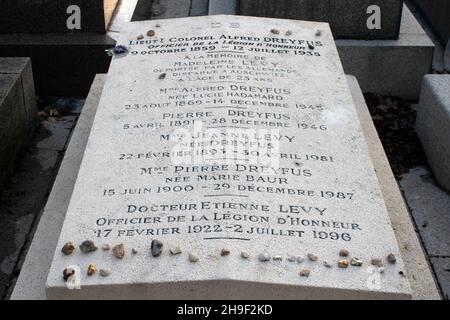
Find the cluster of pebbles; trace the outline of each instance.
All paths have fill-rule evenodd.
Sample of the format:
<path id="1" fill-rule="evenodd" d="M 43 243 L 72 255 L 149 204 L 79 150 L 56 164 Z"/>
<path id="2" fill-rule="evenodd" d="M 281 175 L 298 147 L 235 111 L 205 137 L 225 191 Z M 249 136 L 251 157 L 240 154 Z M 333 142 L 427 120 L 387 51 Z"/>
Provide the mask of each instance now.
<path id="1" fill-rule="evenodd" d="M 363 265 L 363 261 L 357 257 L 353 257 L 349 258 L 350 254 L 348 250 L 342 249 L 339 253 L 340 258 L 336 263 L 338 267 L 342 269 L 346 269 L 350 266 L 356 267 L 360 267 Z M 306 257 L 300 256 L 288 256 L 287 261 L 300 264 L 306 261 L 314 263 L 319 261 L 319 257 L 312 253 L 308 253 Z M 258 260 L 263 263 L 266 263 L 270 261 L 283 261 L 283 257 L 279 255 L 271 256 L 268 252 L 263 252 L 258 255 Z M 372 258 L 371 264 L 378 267 L 378 271 L 381 273 L 385 272 L 384 264 L 382 260 L 378 258 Z M 391 264 L 396 264 L 396 258 L 394 254 L 390 254 L 386 257 L 386 261 Z M 312 272 L 308 269 L 303 269 L 299 272 L 301 277 L 308 277 Z M 322 263 L 324 267 L 329 268 L 333 268 L 334 264 L 328 261 L 323 261 Z M 241 257 L 244 259 L 250 259 L 250 254 L 245 251 L 241 252 Z M 227 251 L 227 255 L 229 255 L 229 251 Z"/>
<path id="2" fill-rule="evenodd" d="M 156 36 L 156 31 L 154 30 L 150 30 L 147 32 L 147 36 L 151 38 Z M 141 34 L 137 36 L 137 40 L 143 40 L 144 38 L 144 36 L 145 35 Z M 159 28 L 161 26 L 158 24 L 154 26 L 157 27 L 155 28 Z"/>
<path id="3" fill-rule="evenodd" d="M 339 251 L 339 259 L 334 263 L 324 260 L 321 264 L 326 268 L 332 268 L 336 264 L 339 269 L 346 269 L 350 266 L 359 267 L 363 266 L 363 261 L 357 257 L 350 257 L 349 250 L 343 249 Z M 125 259 L 126 251 L 124 244 L 119 244 L 112 247 L 107 244 L 103 244 L 102 250 L 111 252 L 114 257 L 120 260 Z M 312 253 L 308 253 L 306 257 L 300 256 L 288 256 L 287 261 L 300 264 L 306 261 L 314 263 L 319 261 L 319 257 Z M 152 240 L 150 248 L 150 254 L 155 258 L 160 257 L 163 251 L 164 244 L 158 240 Z M 79 245 L 79 249 L 84 255 L 95 251 L 99 248 L 92 241 L 86 240 Z M 279 262 L 284 260 L 281 255 L 272 256 L 266 252 L 258 254 L 258 260 L 263 263 L 271 261 Z M 376 257 L 371 259 L 371 265 L 378 268 L 378 272 L 382 274 L 386 271 L 385 266 L 382 259 Z M 77 247 L 71 242 L 67 242 L 61 250 L 64 255 L 72 255 Z M 66 268 L 63 272 L 63 278 L 66 282 L 75 272 L 72 268 Z M 97 273 L 97 267 L 93 264 L 89 264 L 87 271 L 87 276 L 92 276 Z M 188 256 L 188 262 L 196 263 L 201 259 L 195 254 L 189 251 Z M 182 254 L 181 248 L 177 246 L 169 249 L 169 253 L 173 256 Z M 386 258 L 386 262 L 390 264 L 395 264 L 397 260 L 395 255 L 391 253 Z M 301 269 L 299 275 L 302 277 L 309 277 L 312 272 L 308 269 Z M 227 248 L 222 248 L 219 256 L 226 257 L 231 254 L 231 250 Z M 99 269 L 99 276 L 106 277 L 111 274 L 111 270 Z M 247 251 L 242 251 L 239 256 L 245 260 L 251 259 L 251 255 Z M 140 253 L 134 248 L 130 250 L 133 255 Z"/>
<path id="4" fill-rule="evenodd" d="M 350 253 L 347 249 L 342 249 L 339 253 L 339 259 L 337 263 L 338 268 L 342 269 L 346 269 L 350 266 L 356 267 L 360 267 L 363 265 L 363 261 L 359 258 L 353 257 L 349 260 Z M 370 261 L 372 265 L 378 267 L 378 272 L 383 273 L 385 272 L 385 268 L 382 259 L 378 258 L 374 258 Z M 396 264 L 396 259 L 395 255 L 391 253 L 386 257 L 386 261 L 391 264 Z M 310 262 L 317 262 L 319 258 L 315 255 L 310 253 L 306 256 Z M 310 273 L 311 273 L 309 269 L 303 269 L 299 272 L 301 277 L 309 277 Z M 298 261 L 300 263 L 306 260 L 302 257 L 296 258 L 294 257 L 287 259 L 292 262 Z M 333 264 L 328 261 L 323 261 L 323 266 L 327 268 L 332 268 Z"/>
<path id="5" fill-rule="evenodd" d="M 104 251 L 110 251 L 113 256 L 122 261 L 126 255 L 126 249 L 124 244 L 118 244 L 112 247 L 108 244 L 103 244 L 100 248 Z M 98 250 L 98 248 L 94 242 L 90 240 L 86 240 L 79 245 L 79 249 L 82 254 L 89 254 Z M 162 254 L 163 248 L 163 243 L 158 240 L 152 240 L 150 248 L 150 254 L 156 258 Z M 76 250 L 76 245 L 72 242 L 68 242 L 62 247 L 61 252 L 67 256 L 72 255 Z M 75 274 L 75 270 L 72 268 L 66 268 L 63 272 L 63 278 L 66 282 L 71 276 Z M 97 268 L 95 264 L 92 263 L 87 266 L 87 275 L 92 276 L 97 273 Z M 178 246 L 169 249 L 170 254 L 174 256 L 182 254 L 182 250 Z M 102 277 L 107 277 L 111 275 L 111 271 L 107 269 L 99 269 L 98 274 Z M 193 253 L 189 253 L 188 258 L 189 262 L 198 262 L 199 258 Z M 223 249 L 221 255 L 225 256 L 231 252 L 227 249 Z M 131 253 L 136 256 L 139 252 L 136 248 L 132 248 Z"/>
<path id="6" fill-rule="evenodd" d="M 111 50 L 107 50 L 107 52 L 110 56 L 117 55 L 119 55 L 118 56 L 127 54 L 129 52 L 129 48 L 127 46 L 123 45 L 117 45 Z M 156 35 L 156 31 L 154 30 L 149 30 L 146 35 L 151 38 L 155 37 Z M 141 34 L 136 37 L 137 40 L 142 40 L 145 38 L 143 34 Z M 158 28 L 161 26 L 158 24 L 154 27 Z"/>

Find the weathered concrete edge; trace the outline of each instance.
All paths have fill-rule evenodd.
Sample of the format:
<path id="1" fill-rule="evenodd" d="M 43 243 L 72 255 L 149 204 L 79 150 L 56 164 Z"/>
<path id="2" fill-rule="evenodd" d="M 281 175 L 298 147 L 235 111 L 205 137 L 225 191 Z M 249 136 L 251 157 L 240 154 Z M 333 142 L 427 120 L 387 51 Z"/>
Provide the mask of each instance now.
<path id="1" fill-rule="evenodd" d="M 15 300 L 32 299 L 46 299 L 45 288 L 46 279 L 51 262 L 78 171 L 82 158 L 82 153 L 78 150 L 84 150 L 99 100 L 105 79 L 105 75 L 97 75 L 73 135 L 40 222 L 14 290 L 11 299 Z M 362 124 L 369 148 L 391 219 L 402 253 L 413 292 L 413 299 L 440 299 L 439 292 L 418 238 L 396 181 L 394 177 L 372 121 L 357 81 L 354 77 L 349 76 L 348 80 Z"/>
<path id="2" fill-rule="evenodd" d="M 84 150 L 86 145 L 106 77 L 106 75 L 97 75 L 95 78 L 82 112 L 73 133 L 63 161 L 61 165 L 46 206 L 42 215 L 15 287 L 11 297 L 14 300 L 41 300 L 46 299 L 45 289 L 45 285 L 55 249 L 63 223 L 74 185 L 82 159 L 84 153 L 79 150 Z"/>
<path id="3" fill-rule="evenodd" d="M 400 249 L 406 268 L 406 274 L 411 284 L 413 300 L 436 300 L 441 299 L 440 293 L 433 275 L 431 267 L 426 257 L 414 225 L 397 182 L 394 176 L 388 160 L 369 112 L 367 106 L 356 78 L 352 76 L 347 76 L 347 80 L 353 96 L 358 114 L 369 148 L 369 152 L 376 171 L 383 195 Z"/>

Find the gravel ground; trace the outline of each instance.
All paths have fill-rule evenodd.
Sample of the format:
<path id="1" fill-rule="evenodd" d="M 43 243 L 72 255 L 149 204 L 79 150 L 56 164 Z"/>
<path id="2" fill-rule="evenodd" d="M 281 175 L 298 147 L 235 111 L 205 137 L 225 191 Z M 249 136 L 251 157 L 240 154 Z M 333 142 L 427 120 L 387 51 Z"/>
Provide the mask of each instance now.
<path id="1" fill-rule="evenodd" d="M 394 173 L 397 179 L 401 179 L 403 174 L 407 173 L 411 169 L 418 166 L 427 166 L 427 161 L 419 140 L 414 129 L 416 116 L 413 102 L 390 97 L 385 97 L 373 94 L 366 94 L 365 98 L 382 143 Z"/>

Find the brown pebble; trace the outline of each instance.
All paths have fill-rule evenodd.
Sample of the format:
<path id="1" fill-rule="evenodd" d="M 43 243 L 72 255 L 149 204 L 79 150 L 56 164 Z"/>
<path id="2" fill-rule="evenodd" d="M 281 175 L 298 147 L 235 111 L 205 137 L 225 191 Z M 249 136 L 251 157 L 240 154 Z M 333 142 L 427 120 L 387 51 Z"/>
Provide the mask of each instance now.
<path id="1" fill-rule="evenodd" d="M 271 29 L 270 32 L 274 34 L 279 34 L 280 33 L 279 30 L 275 29 Z"/>
<path id="2" fill-rule="evenodd" d="M 137 40 L 142 40 L 144 37 L 142 34 L 137 36 Z"/>
<path id="3" fill-rule="evenodd" d="M 223 248 L 221 251 L 221 256 L 228 256 L 230 254 L 230 250 L 226 248 Z"/>
<path id="4" fill-rule="evenodd" d="M 387 257 L 387 261 L 391 264 L 395 264 L 397 261 L 395 255 L 391 253 L 391 255 L 390 253 Z"/>
<path id="5" fill-rule="evenodd" d="M 147 32 L 147 36 L 151 37 L 155 36 L 156 32 L 154 30 L 150 30 Z"/>
<path id="6" fill-rule="evenodd" d="M 383 264 L 381 259 L 377 258 L 373 258 L 371 261 L 371 264 L 375 266 L 381 267 Z"/>
<path id="7" fill-rule="evenodd" d="M 62 253 L 66 255 L 70 255 L 74 252 L 75 248 L 75 245 L 71 242 L 69 242 L 65 244 L 61 250 Z"/>
<path id="8" fill-rule="evenodd" d="M 341 259 L 338 263 L 338 267 L 341 268 L 348 268 L 349 264 L 348 260 L 344 259 L 342 261 Z"/>
<path id="9" fill-rule="evenodd" d="M 349 251 L 345 249 L 341 249 L 339 253 L 339 256 L 344 257 L 348 257 L 349 255 Z"/>
<path id="10" fill-rule="evenodd" d="M 118 244 L 112 248 L 112 252 L 114 256 L 118 259 L 123 259 L 125 255 L 125 248 L 123 244 Z"/>
<path id="11" fill-rule="evenodd" d="M 308 269 L 304 269 L 300 271 L 300 276 L 303 277 L 309 277 L 310 273 L 310 270 Z"/>
<path id="12" fill-rule="evenodd" d="M 90 276 L 94 275 L 95 274 L 97 270 L 95 265 L 93 264 L 89 264 L 87 271 L 87 275 Z"/>
<path id="13" fill-rule="evenodd" d="M 75 274 L 75 270 L 72 268 L 67 268 L 65 269 L 64 269 L 63 273 L 63 277 L 64 281 L 66 281 L 67 282 L 70 277 Z"/>

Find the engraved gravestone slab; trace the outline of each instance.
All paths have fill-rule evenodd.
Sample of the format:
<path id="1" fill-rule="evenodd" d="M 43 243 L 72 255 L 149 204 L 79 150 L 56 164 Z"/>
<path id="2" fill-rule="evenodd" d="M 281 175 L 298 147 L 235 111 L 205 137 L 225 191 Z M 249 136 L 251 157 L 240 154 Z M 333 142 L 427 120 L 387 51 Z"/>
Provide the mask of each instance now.
<path id="1" fill-rule="evenodd" d="M 130 23 L 125 26 L 118 43 L 128 47 L 129 52 L 113 58 L 47 282 L 48 298 L 186 298 L 410 298 L 410 291 L 394 235 L 329 26 L 323 23 L 231 16 L 202 17 Z M 92 241 L 98 250 L 83 254 L 78 246 L 86 240 Z M 68 256 L 60 251 L 68 241 L 75 245 L 75 251 Z M 362 266 L 347 266 L 353 257 L 362 260 Z M 370 265 L 373 258 L 380 258 L 382 267 Z M 388 254 L 396 256 L 396 264 L 386 262 Z M 87 275 L 90 263 L 98 270 L 92 275 Z M 349 251 L 349 257 L 338 256 L 342 248 Z M 102 250 L 105 244 L 116 250 Z"/>
<path id="2" fill-rule="evenodd" d="M 314 21 L 321 21 L 330 23 L 331 28 L 335 38 L 348 39 L 362 39 L 366 40 L 377 39 L 397 39 L 399 35 L 400 25 L 402 13 L 403 0 L 291 0 L 240 0 L 240 14 L 244 15 L 255 16 L 294 19 Z"/>

